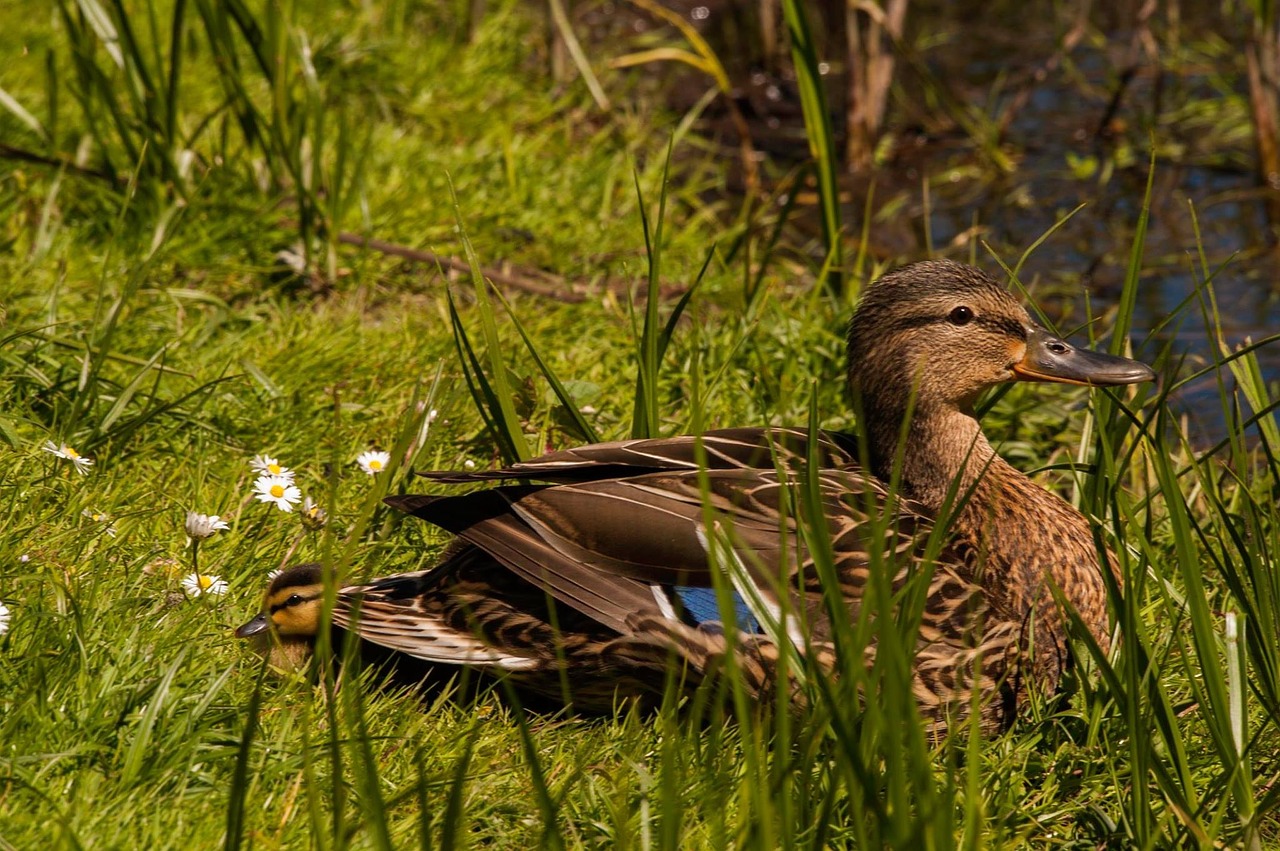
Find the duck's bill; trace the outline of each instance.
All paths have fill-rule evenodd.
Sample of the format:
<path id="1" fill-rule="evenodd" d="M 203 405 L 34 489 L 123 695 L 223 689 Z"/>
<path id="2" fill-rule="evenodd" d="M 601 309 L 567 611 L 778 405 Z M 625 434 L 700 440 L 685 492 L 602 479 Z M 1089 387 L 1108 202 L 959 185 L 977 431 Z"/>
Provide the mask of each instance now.
<path id="1" fill-rule="evenodd" d="M 261 613 L 235 630 L 235 636 L 239 638 L 247 638 L 265 632 L 269 627 L 269 622 L 265 613 Z"/>
<path id="2" fill-rule="evenodd" d="M 1056 337 L 1043 329 L 1034 329 L 1029 334 L 1024 357 L 1011 368 L 1018 380 L 1054 382 L 1090 386 L 1111 386 L 1131 384 L 1154 380 L 1155 372 L 1147 365 L 1131 359 L 1078 348 Z"/>

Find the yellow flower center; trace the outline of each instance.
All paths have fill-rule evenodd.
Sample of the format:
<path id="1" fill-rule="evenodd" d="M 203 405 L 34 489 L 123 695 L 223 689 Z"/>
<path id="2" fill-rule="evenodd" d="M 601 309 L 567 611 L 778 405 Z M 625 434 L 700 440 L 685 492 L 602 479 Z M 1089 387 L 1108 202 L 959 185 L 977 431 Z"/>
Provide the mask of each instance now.
<path id="1" fill-rule="evenodd" d="M 270 492 L 271 496 L 278 499 L 284 496 L 285 491 L 284 487 L 278 484 L 271 485 Z"/>
<path id="2" fill-rule="evenodd" d="M 196 578 L 201 590 L 207 590 L 212 586 L 213 582 L 212 576 L 201 575 Z"/>
<path id="3" fill-rule="evenodd" d="M 78 459 L 80 455 L 77 451 L 72 448 L 68 446 L 64 446 L 63 449 L 64 453 L 72 460 Z"/>
<path id="4" fill-rule="evenodd" d="M 381 461 L 376 459 L 369 460 L 369 466 L 371 470 L 378 471 L 382 469 L 383 465 Z"/>
<path id="5" fill-rule="evenodd" d="M 278 463 L 274 463 L 267 466 L 268 471 L 274 475 L 280 474 L 282 468 Z"/>

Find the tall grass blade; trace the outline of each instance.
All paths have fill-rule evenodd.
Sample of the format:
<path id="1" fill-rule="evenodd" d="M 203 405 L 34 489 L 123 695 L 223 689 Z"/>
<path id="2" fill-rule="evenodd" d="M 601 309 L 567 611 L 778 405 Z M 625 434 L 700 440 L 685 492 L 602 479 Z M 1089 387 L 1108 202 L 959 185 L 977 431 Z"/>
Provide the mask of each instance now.
<path id="1" fill-rule="evenodd" d="M 790 35 L 792 54 L 810 151 L 815 163 L 819 197 L 822 209 L 822 225 L 826 251 L 823 274 L 819 282 L 838 296 L 844 287 L 843 276 L 844 270 L 838 178 L 838 157 L 835 148 L 831 117 L 819 68 L 819 59 L 806 12 L 806 4 L 798 0 L 782 0 L 783 15 Z"/>
<path id="2" fill-rule="evenodd" d="M 504 463 L 510 464 L 530 456 L 521 454 L 519 447 L 524 438 L 522 428 L 517 421 L 514 428 L 519 432 L 518 437 L 505 419 L 499 398 L 476 354 L 456 305 L 452 292 L 446 289 L 446 294 L 455 344 L 466 380 L 473 399 L 487 429 L 494 438 Z"/>
<path id="3" fill-rule="evenodd" d="M 589 443 L 601 443 L 601 438 L 593 426 L 587 421 L 580 408 L 579 404 L 569 392 L 542 356 L 536 345 L 530 337 L 506 298 L 499 292 L 495 290 L 493 294 L 499 301 L 521 338 L 540 371 L 551 387 L 558 400 L 580 434 Z"/>
<path id="4" fill-rule="evenodd" d="M 474 725 L 467 731 L 462 754 L 455 763 L 452 773 L 441 823 L 441 851 L 452 851 L 466 847 L 465 817 L 464 804 L 467 777 L 479 732 L 479 725 Z"/>
<path id="5" fill-rule="evenodd" d="M 591 66 L 588 58 L 573 30 L 572 25 L 565 11 L 562 0 L 547 0 L 555 26 L 598 107 L 605 112 L 611 108 L 611 104 Z"/>
<path id="6" fill-rule="evenodd" d="M 353 740 L 356 752 L 352 767 L 355 774 L 355 786 L 359 790 L 361 807 L 364 812 L 364 825 L 370 829 L 373 845 L 383 851 L 390 851 L 394 848 L 387 819 L 386 803 L 383 798 L 380 785 L 378 760 L 373 753 L 363 694 L 365 684 L 360 677 L 351 676 L 341 692 L 346 697 L 347 723 L 345 728 Z M 352 662 L 357 663 L 347 671 L 352 674 L 358 669 L 355 642 L 348 642 Z"/>
<path id="7" fill-rule="evenodd" d="M 477 372 L 477 379 L 492 386 L 486 397 L 498 437 L 512 455 L 512 460 L 525 460 L 532 457 L 521 423 L 514 406 L 515 395 L 507 365 L 502 356 L 503 349 L 498 333 L 492 303 L 489 297 L 489 284 L 484 277 L 477 257 L 466 233 L 456 195 L 450 181 L 450 191 L 456 221 L 466 256 L 471 269 L 473 284 L 489 368 L 486 372 Z M 478 364 L 472 355 L 472 363 Z"/>
<path id="8" fill-rule="evenodd" d="M 18 100 L 2 87 L 0 87 L 0 105 L 9 111 L 17 120 L 28 128 L 33 134 L 46 143 L 50 141 L 49 133 L 39 120 L 24 108 Z"/>
<path id="9" fill-rule="evenodd" d="M 224 848 L 228 851 L 238 851 L 242 844 L 244 836 L 245 803 L 248 797 L 250 783 L 249 776 L 249 765 L 261 710 L 263 685 L 269 666 L 269 658 L 263 657 L 254 689 L 245 712 L 244 727 L 237 753 L 228 799 Z"/>
<path id="10" fill-rule="evenodd" d="M 647 285 L 644 323 L 637 342 L 637 372 L 631 438 L 659 437 L 659 409 L 657 384 L 660 358 L 659 306 L 661 295 L 661 265 L 663 245 L 663 233 L 672 142 L 669 140 L 661 178 L 656 221 L 651 231 L 646 205 L 637 172 L 635 180 L 648 266 Z"/>

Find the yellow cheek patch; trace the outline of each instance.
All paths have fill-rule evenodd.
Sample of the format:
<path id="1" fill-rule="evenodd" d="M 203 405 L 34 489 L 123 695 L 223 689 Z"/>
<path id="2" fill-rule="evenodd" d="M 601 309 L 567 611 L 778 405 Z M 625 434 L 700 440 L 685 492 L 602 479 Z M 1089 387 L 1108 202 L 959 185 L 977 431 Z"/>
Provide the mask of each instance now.
<path id="1" fill-rule="evenodd" d="M 307 599 L 306 601 L 279 610 L 272 614 L 273 627 L 278 634 L 285 636 L 314 636 L 317 630 L 322 603 L 321 599 Z"/>

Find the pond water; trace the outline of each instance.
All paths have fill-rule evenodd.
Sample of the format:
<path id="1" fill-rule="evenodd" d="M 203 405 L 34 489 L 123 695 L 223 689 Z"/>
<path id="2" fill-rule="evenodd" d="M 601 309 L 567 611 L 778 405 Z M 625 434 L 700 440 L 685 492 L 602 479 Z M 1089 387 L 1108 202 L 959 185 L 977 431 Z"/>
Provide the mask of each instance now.
<path id="1" fill-rule="evenodd" d="M 1224 340 L 1228 347 L 1280 331 L 1280 292 L 1273 232 L 1268 223 L 1264 191 L 1256 185 L 1241 47 L 1244 23 L 1196 3 L 1186 10 L 1165 4 L 1146 27 L 1134 24 L 1141 3 L 1094 10 L 1068 51 L 1061 46 L 1081 20 L 1070 4 L 986 2 L 912 3 L 908 16 L 910 61 L 901 61 L 888 123 L 890 142 L 871 177 L 846 179 L 843 220 L 846 232 L 859 234 L 870 182 L 875 184 L 870 242 L 873 253 L 888 260 L 917 260 L 930 250 L 963 260 L 979 238 L 1010 263 L 1079 204 L 1086 205 L 1034 252 L 1021 274 L 1047 309 L 1069 329 L 1113 306 L 1121 288 L 1146 188 L 1152 139 L 1157 157 L 1133 338 L 1148 359 L 1167 341 L 1190 368 L 1212 362 L 1214 347 L 1199 300 L 1179 310 L 1201 283 L 1200 247 L 1211 269 Z M 746 117 L 756 149 L 769 159 L 765 171 L 776 175 L 809 156 L 790 60 L 761 57 L 757 2 L 734 0 L 668 0 L 712 44 L 735 84 L 735 101 Z M 820 3 L 809 6 L 822 56 L 831 57 L 827 79 L 832 114 L 844 114 L 840 4 Z M 1175 401 L 1203 440 L 1225 432 L 1214 375 L 1183 388 Z M 636 40 L 659 28 L 653 20 L 622 4 L 586 24 L 599 38 Z M 675 109 L 689 109 L 708 90 L 707 76 L 668 65 L 659 90 Z M 737 139 L 722 103 L 705 111 L 701 130 L 723 141 L 727 157 L 735 156 Z M 800 205 L 793 229 L 801 238 L 819 233 L 816 207 Z M 1258 351 L 1265 377 L 1280 381 L 1280 343 Z M 993 132 L 996 156 L 976 141 L 973 126 Z M 980 245 L 978 262 L 996 268 Z"/>

